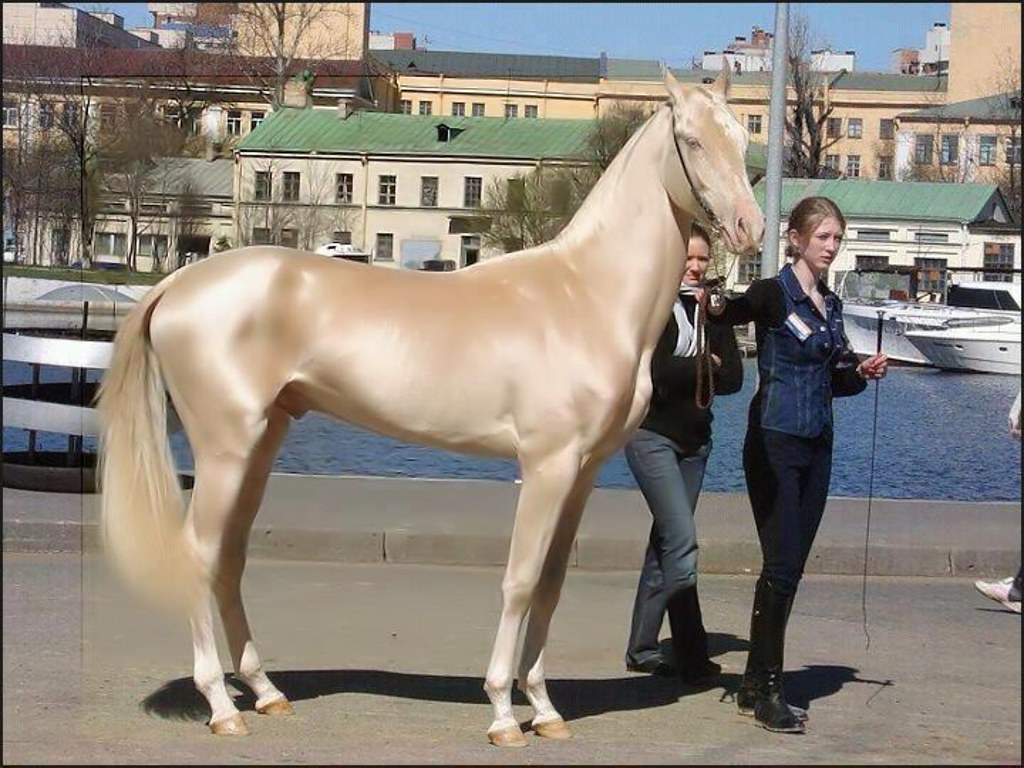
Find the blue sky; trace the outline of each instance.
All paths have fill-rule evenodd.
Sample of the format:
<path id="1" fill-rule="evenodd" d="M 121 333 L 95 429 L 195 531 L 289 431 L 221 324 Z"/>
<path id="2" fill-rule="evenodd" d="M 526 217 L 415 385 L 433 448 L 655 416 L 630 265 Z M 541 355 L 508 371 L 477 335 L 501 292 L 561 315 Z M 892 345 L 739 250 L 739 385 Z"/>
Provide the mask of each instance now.
<path id="1" fill-rule="evenodd" d="M 754 24 L 770 32 L 774 29 L 775 3 L 659 3 L 371 3 L 370 27 L 381 32 L 412 31 L 421 46 L 429 49 L 594 57 L 604 51 L 611 57 L 661 60 L 672 66 L 687 66 L 692 56 L 700 56 L 704 50 L 721 50 L 738 35 L 749 35 Z M 936 22 L 949 23 L 950 3 L 789 3 L 790 16 L 802 11 L 808 17 L 822 47 L 856 51 L 858 71 L 889 71 L 894 48 L 923 48 L 927 31 Z M 78 7 L 112 10 L 124 17 L 126 26 L 147 26 L 151 19 L 145 3 L 70 3 Z"/>

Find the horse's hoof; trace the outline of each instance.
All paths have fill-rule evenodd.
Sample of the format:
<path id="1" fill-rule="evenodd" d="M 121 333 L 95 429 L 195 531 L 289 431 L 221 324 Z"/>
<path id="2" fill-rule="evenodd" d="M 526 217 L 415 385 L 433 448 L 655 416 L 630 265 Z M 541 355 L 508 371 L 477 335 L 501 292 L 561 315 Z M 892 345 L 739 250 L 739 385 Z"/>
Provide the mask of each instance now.
<path id="1" fill-rule="evenodd" d="M 559 719 L 535 724 L 533 726 L 534 733 L 538 736 L 555 740 L 567 740 L 572 738 L 572 734 L 566 723 L 560 717 Z"/>
<path id="2" fill-rule="evenodd" d="M 518 726 L 510 726 L 504 729 L 488 733 L 488 739 L 492 745 L 500 747 L 518 748 L 527 746 L 527 741 L 525 736 Z"/>
<path id="3" fill-rule="evenodd" d="M 240 713 L 237 713 L 232 716 L 219 721 L 210 723 L 209 727 L 212 733 L 219 736 L 246 736 L 252 734 L 244 719 Z"/>
<path id="4" fill-rule="evenodd" d="M 291 703 L 284 696 L 273 700 L 262 705 L 257 705 L 256 710 L 259 714 L 277 716 L 294 715 L 295 711 Z"/>

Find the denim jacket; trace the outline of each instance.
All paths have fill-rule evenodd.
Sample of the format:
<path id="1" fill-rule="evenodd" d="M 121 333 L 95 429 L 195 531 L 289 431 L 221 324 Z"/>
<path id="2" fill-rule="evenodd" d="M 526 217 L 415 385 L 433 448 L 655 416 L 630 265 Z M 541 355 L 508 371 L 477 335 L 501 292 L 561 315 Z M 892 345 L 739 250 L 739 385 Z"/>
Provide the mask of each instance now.
<path id="1" fill-rule="evenodd" d="M 826 311 L 824 319 L 801 287 L 791 265 L 785 265 L 776 278 L 782 289 L 785 319 L 780 326 L 766 328 L 758 353 L 760 420 L 761 427 L 803 437 L 817 437 L 827 430 L 831 434 L 833 424 L 832 397 L 856 394 L 864 390 L 866 383 L 854 374 L 858 359 L 852 351 L 844 332 L 841 300 L 822 285 Z"/>

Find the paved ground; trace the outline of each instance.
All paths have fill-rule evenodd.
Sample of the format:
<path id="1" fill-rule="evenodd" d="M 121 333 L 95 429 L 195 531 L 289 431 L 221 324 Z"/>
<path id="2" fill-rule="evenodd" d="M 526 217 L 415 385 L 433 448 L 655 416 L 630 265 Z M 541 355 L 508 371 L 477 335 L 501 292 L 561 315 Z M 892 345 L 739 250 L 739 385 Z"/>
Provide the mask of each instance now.
<path id="1" fill-rule="evenodd" d="M 576 736 L 570 742 L 546 742 L 530 735 L 528 748 L 511 752 L 490 747 L 483 736 L 492 714 L 481 687 L 500 608 L 501 568 L 253 560 L 244 581 L 250 618 L 272 677 L 296 704 L 296 717 L 275 719 L 255 715 L 250 694 L 239 696 L 254 735 L 239 739 L 212 737 L 203 722 L 208 713 L 191 686 L 191 651 L 186 625 L 135 603 L 96 555 L 4 554 L 3 763 L 440 763 L 444 764 L 821 763 L 1021 764 L 1021 620 L 975 592 L 969 578 L 871 578 L 867 585 L 868 648 L 862 628 L 860 578 L 819 575 L 806 577 L 792 615 L 787 650 L 789 698 L 810 709 L 809 733 L 800 736 L 770 734 L 737 715 L 729 697 L 744 662 L 753 576 L 704 576 L 700 583 L 713 654 L 726 667 L 720 686 L 696 693 L 671 681 L 625 673 L 621 660 L 636 573 L 571 569 L 554 623 L 548 653 L 549 689 Z M 517 715 L 528 721 L 530 709 L 519 705 Z"/>

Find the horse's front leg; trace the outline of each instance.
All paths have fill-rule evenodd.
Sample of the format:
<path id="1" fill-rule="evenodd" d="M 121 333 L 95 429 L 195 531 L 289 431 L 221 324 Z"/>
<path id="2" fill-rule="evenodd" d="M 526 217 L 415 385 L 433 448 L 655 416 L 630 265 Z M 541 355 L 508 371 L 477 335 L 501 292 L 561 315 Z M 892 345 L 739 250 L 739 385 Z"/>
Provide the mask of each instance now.
<path id="1" fill-rule="evenodd" d="M 597 469 L 588 467 L 579 475 L 565 503 L 531 606 L 518 674 L 519 684 L 536 712 L 531 725 L 537 735 L 554 739 L 569 739 L 571 732 L 549 698 L 546 687 L 543 657 L 553 613 L 558 603 L 567 568 L 568 561 L 586 502 L 593 487 Z"/>
<path id="2" fill-rule="evenodd" d="M 523 478 L 512 535 L 508 564 L 502 586 L 503 607 L 496 638 L 486 676 L 484 688 L 494 708 L 494 720 L 487 732 L 490 742 L 498 746 L 525 746 L 526 740 L 513 713 L 511 698 L 516 647 L 523 621 L 533 602 L 536 590 L 566 499 L 573 487 L 579 471 L 579 453 L 572 448 L 538 459 L 521 458 Z"/>

